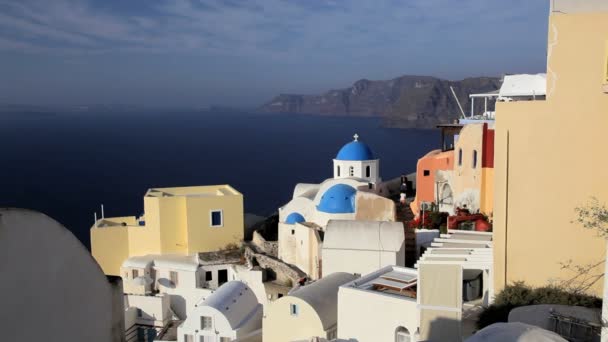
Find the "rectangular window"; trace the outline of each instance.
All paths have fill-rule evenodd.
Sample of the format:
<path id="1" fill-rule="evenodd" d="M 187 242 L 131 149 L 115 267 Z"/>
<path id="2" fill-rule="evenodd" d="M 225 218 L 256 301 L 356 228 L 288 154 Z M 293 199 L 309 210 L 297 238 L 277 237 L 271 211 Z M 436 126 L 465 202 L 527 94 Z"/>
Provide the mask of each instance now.
<path id="1" fill-rule="evenodd" d="M 298 316 L 299 312 L 299 309 L 297 304 L 290 304 L 290 314 L 293 316 Z"/>
<path id="2" fill-rule="evenodd" d="M 458 154 L 458 166 L 462 166 L 462 149 L 459 149 Z"/>
<path id="3" fill-rule="evenodd" d="M 138 277 L 139 275 L 139 270 L 135 269 L 133 269 L 132 272 L 132 278 L 134 279 Z"/>
<path id="4" fill-rule="evenodd" d="M 141 318 L 142 316 L 143 318 L 143 311 L 139 308 L 135 309 L 137 310 L 137 317 Z"/>
<path id="5" fill-rule="evenodd" d="M 212 281 L 213 277 L 213 273 L 210 271 L 206 271 L 205 274 L 205 280 L 208 281 Z"/>
<path id="6" fill-rule="evenodd" d="M 430 176 L 430 170 L 424 170 L 423 172 L 423 176 L 427 177 L 425 176 Z"/>
<path id="7" fill-rule="evenodd" d="M 207 316 L 201 316 L 201 329 L 204 330 L 212 330 L 212 318 Z"/>
<path id="8" fill-rule="evenodd" d="M 184 337 L 184 341 L 187 342 L 194 342 L 194 337 L 193 335 L 185 334 Z"/>
<path id="9" fill-rule="evenodd" d="M 178 285 L 178 272 L 174 271 L 170 271 L 170 280 L 173 285 L 176 286 Z"/>
<path id="10" fill-rule="evenodd" d="M 210 216 L 211 222 L 211 226 L 214 227 L 219 227 L 223 226 L 223 214 L 222 210 L 212 210 Z"/>
<path id="11" fill-rule="evenodd" d="M 606 41 L 606 49 L 604 59 L 605 57 L 604 74 L 604 83 L 607 84 L 608 84 L 608 41 Z M 605 90 L 606 91 L 607 91 L 606 87 Z"/>

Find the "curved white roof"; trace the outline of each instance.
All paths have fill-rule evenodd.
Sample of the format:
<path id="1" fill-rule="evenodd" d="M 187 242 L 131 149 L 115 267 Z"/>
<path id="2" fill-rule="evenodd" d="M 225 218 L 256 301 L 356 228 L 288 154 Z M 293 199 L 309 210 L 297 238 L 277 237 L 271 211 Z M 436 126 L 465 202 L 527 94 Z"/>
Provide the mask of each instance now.
<path id="1" fill-rule="evenodd" d="M 289 294 L 286 298 L 290 296 L 298 298 L 308 303 L 316 312 L 320 318 L 324 329 L 328 329 L 337 323 L 337 308 L 338 290 L 340 286 L 356 279 L 357 277 L 350 273 L 337 272 L 329 275 L 311 284 L 302 287 Z"/>
<path id="2" fill-rule="evenodd" d="M 152 255 L 147 255 L 143 256 L 137 256 L 131 257 L 127 259 L 122 263 L 122 267 L 139 268 L 147 268 L 151 266 L 154 262 L 154 256 Z"/>
<path id="3" fill-rule="evenodd" d="M 201 303 L 197 304 L 198 307 L 212 307 L 221 313 L 227 320 L 233 330 L 236 329 L 250 316 L 251 312 L 257 308 L 259 304 L 257 298 L 251 289 L 244 283 L 240 281 L 229 281 L 221 286 Z"/>
<path id="4" fill-rule="evenodd" d="M 159 255 L 154 257 L 154 262 L 155 266 L 161 268 L 165 268 L 173 270 L 191 271 L 195 271 L 199 268 L 199 263 L 198 256 L 196 255 L 185 256 L 181 255 Z"/>
<path id="5" fill-rule="evenodd" d="M 339 249 L 362 250 L 387 251 L 392 251 L 396 252 L 402 249 L 405 238 L 404 228 L 403 223 L 399 222 L 367 221 L 345 220 L 330 220 L 327 226 L 323 244 L 323 249 Z"/>
<path id="6" fill-rule="evenodd" d="M 523 342 L 566 342 L 567 340 L 555 333 L 538 327 L 522 323 L 496 323 L 482 329 L 466 340 L 466 342 L 510 342 L 514 341 Z"/>

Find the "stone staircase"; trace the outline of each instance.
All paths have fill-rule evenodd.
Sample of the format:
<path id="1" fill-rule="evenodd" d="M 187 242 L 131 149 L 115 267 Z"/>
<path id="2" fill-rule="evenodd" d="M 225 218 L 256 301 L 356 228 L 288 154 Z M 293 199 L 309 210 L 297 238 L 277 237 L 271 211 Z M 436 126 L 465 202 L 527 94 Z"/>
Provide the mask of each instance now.
<path id="1" fill-rule="evenodd" d="M 406 267 L 413 267 L 416 262 L 417 256 L 416 242 L 416 238 L 415 229 L 408 227 L 408 223 L 413 220 L 415 216 L 411 209 L 409 205 L 410 201 L 408 200 L 405 205 L 404 205 L 397 201 L 396 204 L 396 222 L 402 222 L 404 226 L 405 236 L 405 263 Z"/>

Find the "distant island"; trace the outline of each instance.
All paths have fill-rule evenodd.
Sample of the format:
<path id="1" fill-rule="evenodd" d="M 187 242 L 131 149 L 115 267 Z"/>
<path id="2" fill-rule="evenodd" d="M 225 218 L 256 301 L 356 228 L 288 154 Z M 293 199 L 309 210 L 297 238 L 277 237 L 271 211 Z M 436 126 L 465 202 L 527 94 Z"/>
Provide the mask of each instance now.
<path id="1" fill-rule="evenodd" d="M 410 128 L 430 128 L 440 123 L 450 122 L 459 116 L 460 111 L 450 89 L 451 85 L 466 113 L 469 109 L 469 102 L 468 95 L 472 93 L 482 93 L 497 90 L 500 86 L 501 78 L 495 77 L 474 77 L 456 81 L 450 81 L 428 76 L 418 76 L 406 75 L 394 79 L 375 81 L 364 79 L 356 81 L 351 87 L 340 89 L 330 90 L 320 95 L 280 94 L 261 106 L 258 110 L 267 113 L 294 113 L 336 116 L 381 117 L 385 126 L 389 127 Z"/>

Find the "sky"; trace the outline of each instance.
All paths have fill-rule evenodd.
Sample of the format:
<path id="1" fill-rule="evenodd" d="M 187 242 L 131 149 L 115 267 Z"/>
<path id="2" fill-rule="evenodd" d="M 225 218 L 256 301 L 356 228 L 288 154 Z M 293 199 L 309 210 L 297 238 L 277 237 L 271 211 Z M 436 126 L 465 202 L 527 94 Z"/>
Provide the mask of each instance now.
<path id="1" fill-rule="evenodd" d="M 404 74 L 429 75 L 452 80 L 475 76 L 499 76 L 506 73 L 530 73 L 545 72 L 549 2 L 544 0 L 195 0 L 0 0 L 0 104 L 66 105 L 83 104 L 126 104 L 156 106 L 256 106 L 281 93 L 318 93 L 337 88 L 346 88 L 360 78 L 376 80 L 394 78 Z"/>

